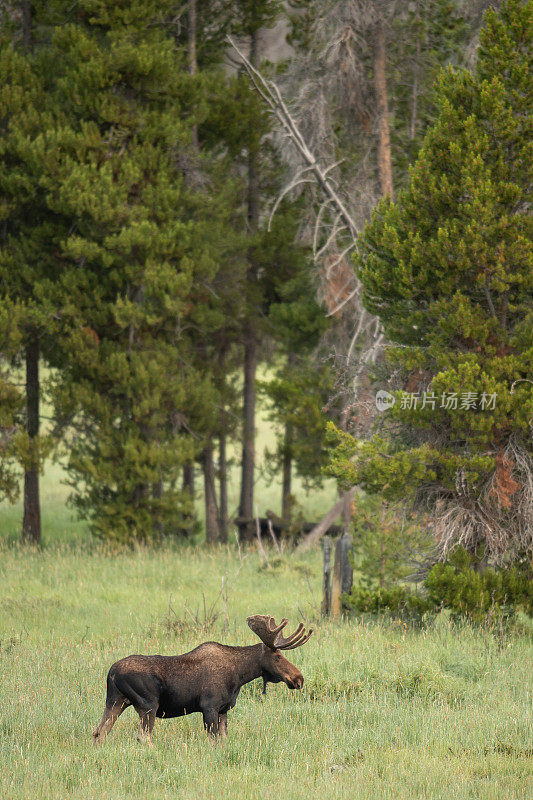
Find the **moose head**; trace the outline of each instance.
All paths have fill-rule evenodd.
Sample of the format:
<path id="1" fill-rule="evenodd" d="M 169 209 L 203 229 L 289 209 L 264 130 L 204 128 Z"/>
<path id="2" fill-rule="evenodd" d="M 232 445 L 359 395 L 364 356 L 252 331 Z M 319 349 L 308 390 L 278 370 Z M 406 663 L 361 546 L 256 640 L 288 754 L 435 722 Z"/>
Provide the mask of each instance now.
<path id="1" fill-rule="evenodd" d="M 247 617 L 247 623 L 254 633 L 260 638 L 263 643 L 260 661 L 264 686 L 268 682 L 276 683 L 282 681 L 291 689 L 299 689 L 303 688 L 304 678 L 298 668 L 282 655 L 281 651 L 291 650 L 301 646 L 308 641 L 313 632 L 306 633 L 303 623 L 300 623 L 296 630 L 289 636 L 285 638 L 281 633 L 288 623 L 287 619 L 283 618 L 280 624 L 276 625 L 274 619 L 269 615 L 255 615 Z"/>

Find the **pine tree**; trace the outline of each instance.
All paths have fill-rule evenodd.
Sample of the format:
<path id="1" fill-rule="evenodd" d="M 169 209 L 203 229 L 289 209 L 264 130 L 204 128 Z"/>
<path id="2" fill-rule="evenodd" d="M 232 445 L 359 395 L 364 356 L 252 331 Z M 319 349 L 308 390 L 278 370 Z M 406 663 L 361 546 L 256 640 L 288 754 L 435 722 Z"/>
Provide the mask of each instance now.
<path id="1" fill-rule="evenodd" d="M 24 406 L 24 397 L 13 376 L 13 363 L 21 352 L 22 328 L 20 316 L 22 310 L 4 299 L 0 312 L 0 340 L 2 344 L 2 351 L 0 359 L 0 502 L 6 500 L 13 503 L 18 497 L 20 490 L 20 465 L 23 461 L 27 446 L 22 417 Z"/>
<path id="2" fill-rule="evenodd" d="M 243 321 L 242 337 L 244 354 L 243 365 L 243 394 L 241 484 L 239 510 L 241 536 L 248 541 L 253 539 L 255 527 L 253 523 L 254 511 L 256 389 L 255 382 L 258 363 L 258 338 L 257 319 L 261 312 L 261 288 L 260 284 L 261 266 L 257 257 L 257 248 L 260 223 L 264 160 L 264 136 L 270 127 L 259 98 L 253 94 L 246 81 L 240 120 L 245 134 L 247 181 L 247 229 L 249 234 L 248 259 L 248 289 L 247 294 L 248 310 Z M 274 23 L 281 9 L 280 0 L 236 0 L 235 6 L 236 22 L 236 32 L 245 36 L 248 41 L 250 62 L 256 67 L 260 65 L 260 33 L 262 28 L 269 27 Z"/>
<path id="3" fill-rule="evenodd" d="M 418 508 L 430 509 L 435 536 L 444 552 L 459 542 L 474 552 L 479 547 L 496 559 L 513 556 L 533 548 L 530 430 L 533 408 L 530 380 L 533 355 L 531 241 L 527 212 L 531 175 L 531 146 L 528 130 L 532 115 L 528 57 L 528 26 L 533 4 L 507 0 L 499 13 L 487 12 L 475 72 L 445 70 L 438 87 L 439 119 L 427 135 L 407 188 L 394 204 L 381 202 L 362 238 L 356 264 L 365 288 L 365 305 L 381 319 L 388 339 L 397 345 L 387 350 L 387 364 L 408 395 L 396 393 L 396 403 L 372 441 L 359 445 L 342 435 L 331 470 L 348 483 L 357 482 L 387 498 L 413 497 Z"/>
<path id="4" fill-rule="evenodd" d="M 228 247 L 224 194 L 212 195 L 189 180 L 191 169 L 202 178 L 203 170 L 191 148 L 193 130 L 202 117 L 201 79 L 190 75 L 184 54 L 178 52 L 164 22 L 172 5 L 138 3 L 90 5 L 90 15 L 79 9 L 76 24 L 64 25 L 53 33 L 55 98 L 65 106 L 68 123 L 60 132 L 62 159 L 49 179 L 49 203 L 55 212 L 71 219 L 70 231 L 62 244 L 62 256 L 73 265 L 61 285 L 62 312 L 69 325 L 68 338 L 60 344 L 61 376 L 56 393 L 57 412 L 76 418 L 68 465 L 74 503 L 98 535 L 122 541 L 148 540 L 183 529 L 191 512 L 190 503 L 177 486 L 183 466 L 191 462 L 217 403 L 217 391 L 207 366 L 198 359 L 198 338 L 207 338 L 221 323 L 214 287 L 221 247 Z"/>
<path id="5" fill-rule="evenodd" d="M 273 221 L 269 236 L 265 240 L 265 261 L 273 266 L 265 273 L 265 289 L 268 305 L 268 330 L 276 346 L 273 377 L 259 384 L 269 401 L 269 417 L 276 429 L 276 448 L 267 454 L 268 469 L 272 477 L 282 474 L 281 516 L 289 521 L 295 498 L 292 494 L 292 477 L 294 469 L 308 487 L 321 485 L 327 457 L 325 446 L 325 417 L 322 409 L 328 403 L 332 388 L 332 378 L 330 366 L 317 360 L 316 351 L 321 337 L 329 323 L 316 299 L 316 290 L 313 284 L 310 248 L 296 244 L 300 211 L 297 204 L 283 203 Z"/>
<path id="6" fill-rule="evenodd" d="M 212 414 L 198 421 L 199 445 L 196 456 L 203 474 L 207 542 L 228 541 L 228 505 L 227 442 L 237 434 L 236 422 L 241 413 L 235 382 L 235 376 L 241 357 L 240 350 L 242 323 L 246 308 L 246 246 L 253 237 L 246 233 L 246 211 L 242 200 L 246 192 L 242 164 L 242 153 L 246 148 L 250 93 L 242 78 L 228 77 L 224 66 L 227 50 L 226 34 L 240 24 L 233 1 L 212 0 L 204 3 L 188 3 L 187 30 L 177 39 L 187 43 L 189 71 L 197 76 L 201 115 L 193 133 L 193 147 L 196 152 L 196 178 L 201 177 L 197 166 L 202 162 L 204 172 L 199 182 L 210 196 L 219 198 L 218 213 L 224 216 L 226 230 L 219 232 L 217 272 L 210 286 L 211 323 L 207 339 L 201 329 L 192 338 L 196 361 L 200 370 L 209 370 L 214 390 Z M 187 463 L 184 472 L 184 484 L 191 492 L 195 467 Z M 206 152 L 212 154 L 206 162 Z"/>
<path id="7" fill-rule="evenodd" d="M 54 107 L 46 90 L 45 52 L 38 34 L 30 3 L 22 3 L 20 16 L 12 13 L 4 30 L 12 37 L 5 36 L 0 51 L 0 69 L 3 79 L 0 95 L 1 126 L 0 141 L 1 176 L 0 181 L 0 214 L 2 221 L 0 241 L 0 291 L 4 308 L 0 348 L 12 369 L 25 370 L 25 392 L 20 399 L 24 406 L 7 425 L 9 445 L 6 452 L 22 466 L 24 474 L 24 509 L 22 533 L 24 541 L 39 542 L 41 538 L 41 515 L 39 493 L 39 475 L 50 446 L 50 438 L 40 434 L 40 404 L 43 388 L 39 373 L 41 360 L 53 351 L 58 328 L 59 309 L 47 301 L 47 287 L 58 280 L 64 266 L 58 255 L 59 242 L 67 235 L 68 222 L 50 209 L 47 200 L 47 188 L 42 180 L 43 164 L 55 162 L 59 157 L 56 138 L 46 134 L 57 126 L 60 111 Z M 7 382 L 4 386 L 8 408 L 13 409 L 15 394 Z M 9 493 L 13 499 L 17 493 L 13 489 Z"/>

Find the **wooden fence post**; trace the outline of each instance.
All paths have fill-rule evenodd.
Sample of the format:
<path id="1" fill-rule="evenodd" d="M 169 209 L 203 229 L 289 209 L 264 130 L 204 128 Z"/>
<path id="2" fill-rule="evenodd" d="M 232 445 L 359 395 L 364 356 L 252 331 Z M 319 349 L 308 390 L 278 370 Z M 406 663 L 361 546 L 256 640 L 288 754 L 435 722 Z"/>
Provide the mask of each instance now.
<path id="1" fill-rule="evenodd" d="M 337 617 L 341 612 L 341 594 L 350 592 L 353 582 L 353 570 L 350 558 L 350 554 L 352 550 L 352 539 L 349 534 L 345 534 L 336 541 L 331 598 L 331 609 L 333 617 Z"/>
<path id="2" fill-rule="evenodd" d="M 329 616 L 331 608 L 331 540 L 329 536 L 324 536 L 323 543 L 323 552 L 324 556 L 323 567 L 323 591 L 322 612 L 323 616 Z"/>

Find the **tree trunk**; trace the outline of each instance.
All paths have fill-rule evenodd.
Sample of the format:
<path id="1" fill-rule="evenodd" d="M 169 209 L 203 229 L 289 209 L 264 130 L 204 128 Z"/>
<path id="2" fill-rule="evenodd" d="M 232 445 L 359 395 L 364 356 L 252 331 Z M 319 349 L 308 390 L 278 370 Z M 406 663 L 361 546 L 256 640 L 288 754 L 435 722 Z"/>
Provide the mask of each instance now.
<path id="1" fill-rule="evenodd" d="M 385 31 L 384 21 L 380 18 L 376 28 L 376 38 L 374 56 L 374 86 L 376 98 L 378 117 L 378 169 L 382 196 L 388 196 L 393 200 L 393 187 L 389 122 L 388 111 L 388 102 L 386 78 Z"/>
<path id="2" fill-rule="evenodd" d="M 244 356 L 243 422 L 242 472 L 241 479 L 241 489 L 239 511 L 239 517 L 247 521 L 241 527 L 241 536 L 244 540 L 249 542 L 253 540 L 255 533 L 253 518 L 254 481 L 255 451 L 255 407 L 256 401 L 255 378 L 257 363 L 257 357 L 256 353 L 257 347 L 255 332 L 250 324 L 250 329 L 247 331 Z"/>
<path id="3" fill-rule="evenodd" d="M 286 423 L 285 428 L 284 437 L 282 471 L 282 500 L 281 517 L 285 520 L 290 521 L 292 509 L 292 499 L 291 495 L 292 485 L 292 468 L 293 454 L 292 450 L 294 434 L 293 427 L 290 423 Z M 291 351 L 288 352 L 288 367 L 293 369 L 296 365 L 296 355 Z"/>
<path id="4" fill-rule="evenodd" d="M 147 483 L 140 483 L 135 486 L 133 493 L 133 502 L 135 508 L 140 508 L 145 505 L 150 493 L 150 485 Z"/>
<path id="5" fill-rule="evenodd" d="M 36 439 L 39 433 L 39 343 L 35 332 L 26 347 L 26 392 L 27 414 L 26 428 L 29 438 L 29 462 L 26 466 L 24 476 L 24 505 L 22 531 L 22 539 L 29 542 L 40 543 L 41 539 L 41 522 L 39 488 L 39 457 Z M 31 52 L 33 47 L 32 32 L 32 12 L 30 0 L 23 0 L 21 5 L 22 19 L 22 39 L 24 47 Z"/>
<path id="6" fill-rule="evenodd" d="M 419 37 L 417 33 L 416 52 L 413 70 L 413 86 L 412 93 L 411 114 L 409 136 L 411 140 L 414 140 L 416 135 L 416 131 L 418 108 L 419 76 L 421 46 Z"/>
<path id="7" fill-rule="evenodd" d="M 39 456 L 37 438 L 39 434 L 39 396 L 40 392 L 39 379 L 39 342 L 37 336 L 33 333 L 26 347 L 26 392 L 27 414 L 27 431 L 29 439 L 29 462 L 26 466 L 24 477 L 24 507 L 22 533 L 22 540 L 38 544 L 41 540 L 41 520 L 39 490 Z"/>
<path id="8" fill-rule="evenodd" d="M 195 488 L 195 482 L 194 463 L 192 463 L 183 465 L 182 480 L 182 492 L 189 495 L 193 506 L 193 511 L 191 514 L 184 517 L 184 526 L 180 529 L 179 533 L 184 536 L 189 536 L 193 530 L 194 522 L 194 510 Z"/>
<path id="9" fill-rule="evenodd" d="M 196 0 L 189 0 L 188 27 L 188 66 L 190 75 L 195 76 L 197 72 L 197 57 L 196 50 L 197 28 L 197 15 Z M 197 125 L 194 123 L 192 130 L 192 143 L 195 150 L 199 150 L 198 133 Z"/>
<path id="10" fill-rule="evenodd" d="M 183 466 L 182 481 L 182 490 L 185 492 L 189 492 L 193 501 L 194 499 L 195 485 L 194 464 L 190 463 Z"/>
<path id="11" fill-rule="evenodd" d="M 343 532 L 345 535 L 350 533 L 351 528 L 352 512 L 352 503 L 353 495 L 348 491 L 343 491 L 342 494 L 343 501 L 342 518 L 342 522 Z"/>
<path id="12" fill-rule="evenodd" d="M 227 369 L 226 367 L 227 345 L 223 342 L 220 348 L 219 355 L 219 368 L 221 377 L 222 389 L 220 412 L 220 429 L 218 438 L 219 444 L 219 537 L 221 543 L 227 543 L 228 539 L 228 487 L 227 483 L 228 479 L 227 472 L 227 428 L 228 420 L 226 406 L 226 379 Z"/>
<path id="13" fill-rule="evenodd" d="M 197 22 L 196 0 L 189 0 L 188 27 L 188 59 L 189 73 L 194 76 L 197 71 L 196 42 Z"/>
<path id="14" fill-rule="evenodd" d="M 155 502 L 156 509 L 155 518 L 155 530 L 159 537 L 162 537 L 164 533 L 164 527 L 161 510 L 158 501 L 161 501 L 163 497 L 163 480 L 160 479 L 153 483 L 152 490 L 152 495 Z"/>
<path id="15" fill-rule="evenodd" d="M 321 609 L 322 614 L 325 618 L 330 615 L 331 607 L 331 540 L 329 536 L 325 536 L 323 543 L 323 599 Z"/>
<path id="16" fill-rule="evenodd" d="M 342 511 L 342 521 L 343 533 L 346 535 L 350 533 L 352 513 L 352 505 L 353 494 L 349 491 L 344 491 L 339 486 L 339 497 L 343 500 Z M 340 429 L 346 433 L 348 425 L 348 419 L 349 411 L 347 406 L 342 411 L 340 419 Z"/>
<path id="17" fill-rule="evenodd" d="M 32 27 L 32 15 L 31 0 L 22 0 L 21 6 L 22 18 L 22 39 L 24 47 L 31 51 L 33 50 Z"/>
<path id="18" fill-rule="evenodd" d="M 333 617 L 337 617 L 342 612 L 342 595 L 350 593 L 353 582 L 353 569 L 350 558 L 353 549 L 351 536 L 345 534 L 336 541 L 331 597 L 331 612 Z"/>
<path id="19" fill-rule="evenodd" d="M 255 380 L 257 364 L 257 337 L 254 321 L 254 309 L 252 309 L 246 325 L 244 337 L 244 376 L 243 399 L 243 437 L 241 487 L 239 510 L 239 517 L 247 521 L 240 526 L 241 537 L 245 541 L 251 542 L 254 537 L 253 506 L 254 492 L 255 444 L 255 407 L 256 403 Z M 259 219 L 259 175 L 257 154 L 252 144 L 252 131 L 250 131 L 250 144 L 248 154 L 248 183 L 247 214 L 249 231 L 252 235 L 257 231 Z M 258 32 L 251 34 L 250 51 L 250 62 L 257 68 L 258 62 Z M 257 268 L 251 250 L 248 256 L 249 263 L 248 274 L 248 281 L 254 284 L 257 280 Z"/>
<path id="20" fill-rule="evenodd" d="M 227 543 L 228 539 L 228 506 L 227 483 L 227 466 L 226 435 L 224 430 L 225 418 L 225 409 L 223 408 L 221 412 L 222 422 L 222 430 L 219 436 L 219 495 L 220 499 L 219 506 L 219 537 L 221 543 Z"/>
<path id="21" fill-rule="evenodd" d="M 284 440 L 284 446 L 282 470 L 282 505 L 281 516 L 283 520 L 290 521 L 292 508 L 291 486 L 292 482 L 292 452 L 293 430 L 291 423 L 287 423 L 285 427 Z"/>
<path id="22" fill-rule="evenodd" d="M 202 454 L 202 465 L 204 477 L 205 510 L 206 524 L 206 543 L 211 544 L 216 543 L 218 536 L 218 513 L 215 484 L 215 471 L 214 467 L 212 442 L 209 442 Z"/>

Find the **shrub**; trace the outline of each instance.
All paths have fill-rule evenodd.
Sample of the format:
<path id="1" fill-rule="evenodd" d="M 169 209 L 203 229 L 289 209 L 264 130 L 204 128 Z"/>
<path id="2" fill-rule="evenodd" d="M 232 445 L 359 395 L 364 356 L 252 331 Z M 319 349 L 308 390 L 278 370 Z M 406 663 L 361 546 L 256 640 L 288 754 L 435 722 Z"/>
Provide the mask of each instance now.
<path id="1" fill-rule="evenodd" d="M 353 511 L 353 533 L 355 556 L 354 565 L 362 574 L 363 585 L 371 586 L 376 582 L 382 587 L 391 587 L 406 579 L 413 571 L 413 553 L 421 560 L 434 549 L 434 541 L 424 528 L 414 522 L 403 509 L 391 508 L 377 496 L 366 495 L 358 498 Z"/>
<path id="2" fill-rule="evenodd" d="M 377 614 L 386 612 L 400 616 L 421 616 L 428 611 L 432 610 L 433 606 L 428 598 L 414 593 L 411 589 L 404 585 L 397 585 L 389 588 L 381 587 L 374 589 L 357 586 L 353 587 L 350 594 L 345 597 L 345 605 L 348 609 L 352 609 L 360 612 Z"/>
<path id="3" fill-rule="evenodd" d="M 533 578 L 531 574 L 531 568 L 524 565 L 520 568 L 514 567 L 496 570 L 490 567 L 481 572 L 473 569 L 470 557 L 463 551 L 458 551 L 448 562 L 435 564 L 429 572 L 424 582 L 430 602 L 436 607 L 448 608 L 455 617 L 465 616 L 476 622 L 481 622 L 490 614 L 496 617 L 511 617 L 520 609 L 533 616 Z"/>
<path id="4" fill-rule="evenodd" d="M 459 548 L 447 562 L 435 564 L 429 571 L 424 581 L 422 594 L 416 594 L 409 586 L 400 584 L 387 588 L 367 588 L 355 585 L 345 599 L 345 607 L 361 613 L 389 613 L 401 616 L 420 617 L 427 612 L 436 613 L 443 608 L 448 609 L 455 618 L 463 617 L 478 623 L 489 618 L 511 618 L 520 609 L 533 617 L 533 571 L 527 560 L 516 566 L 496 570 L 489 567 L 481 571 L 473 568 L 474 558 Z"/>

